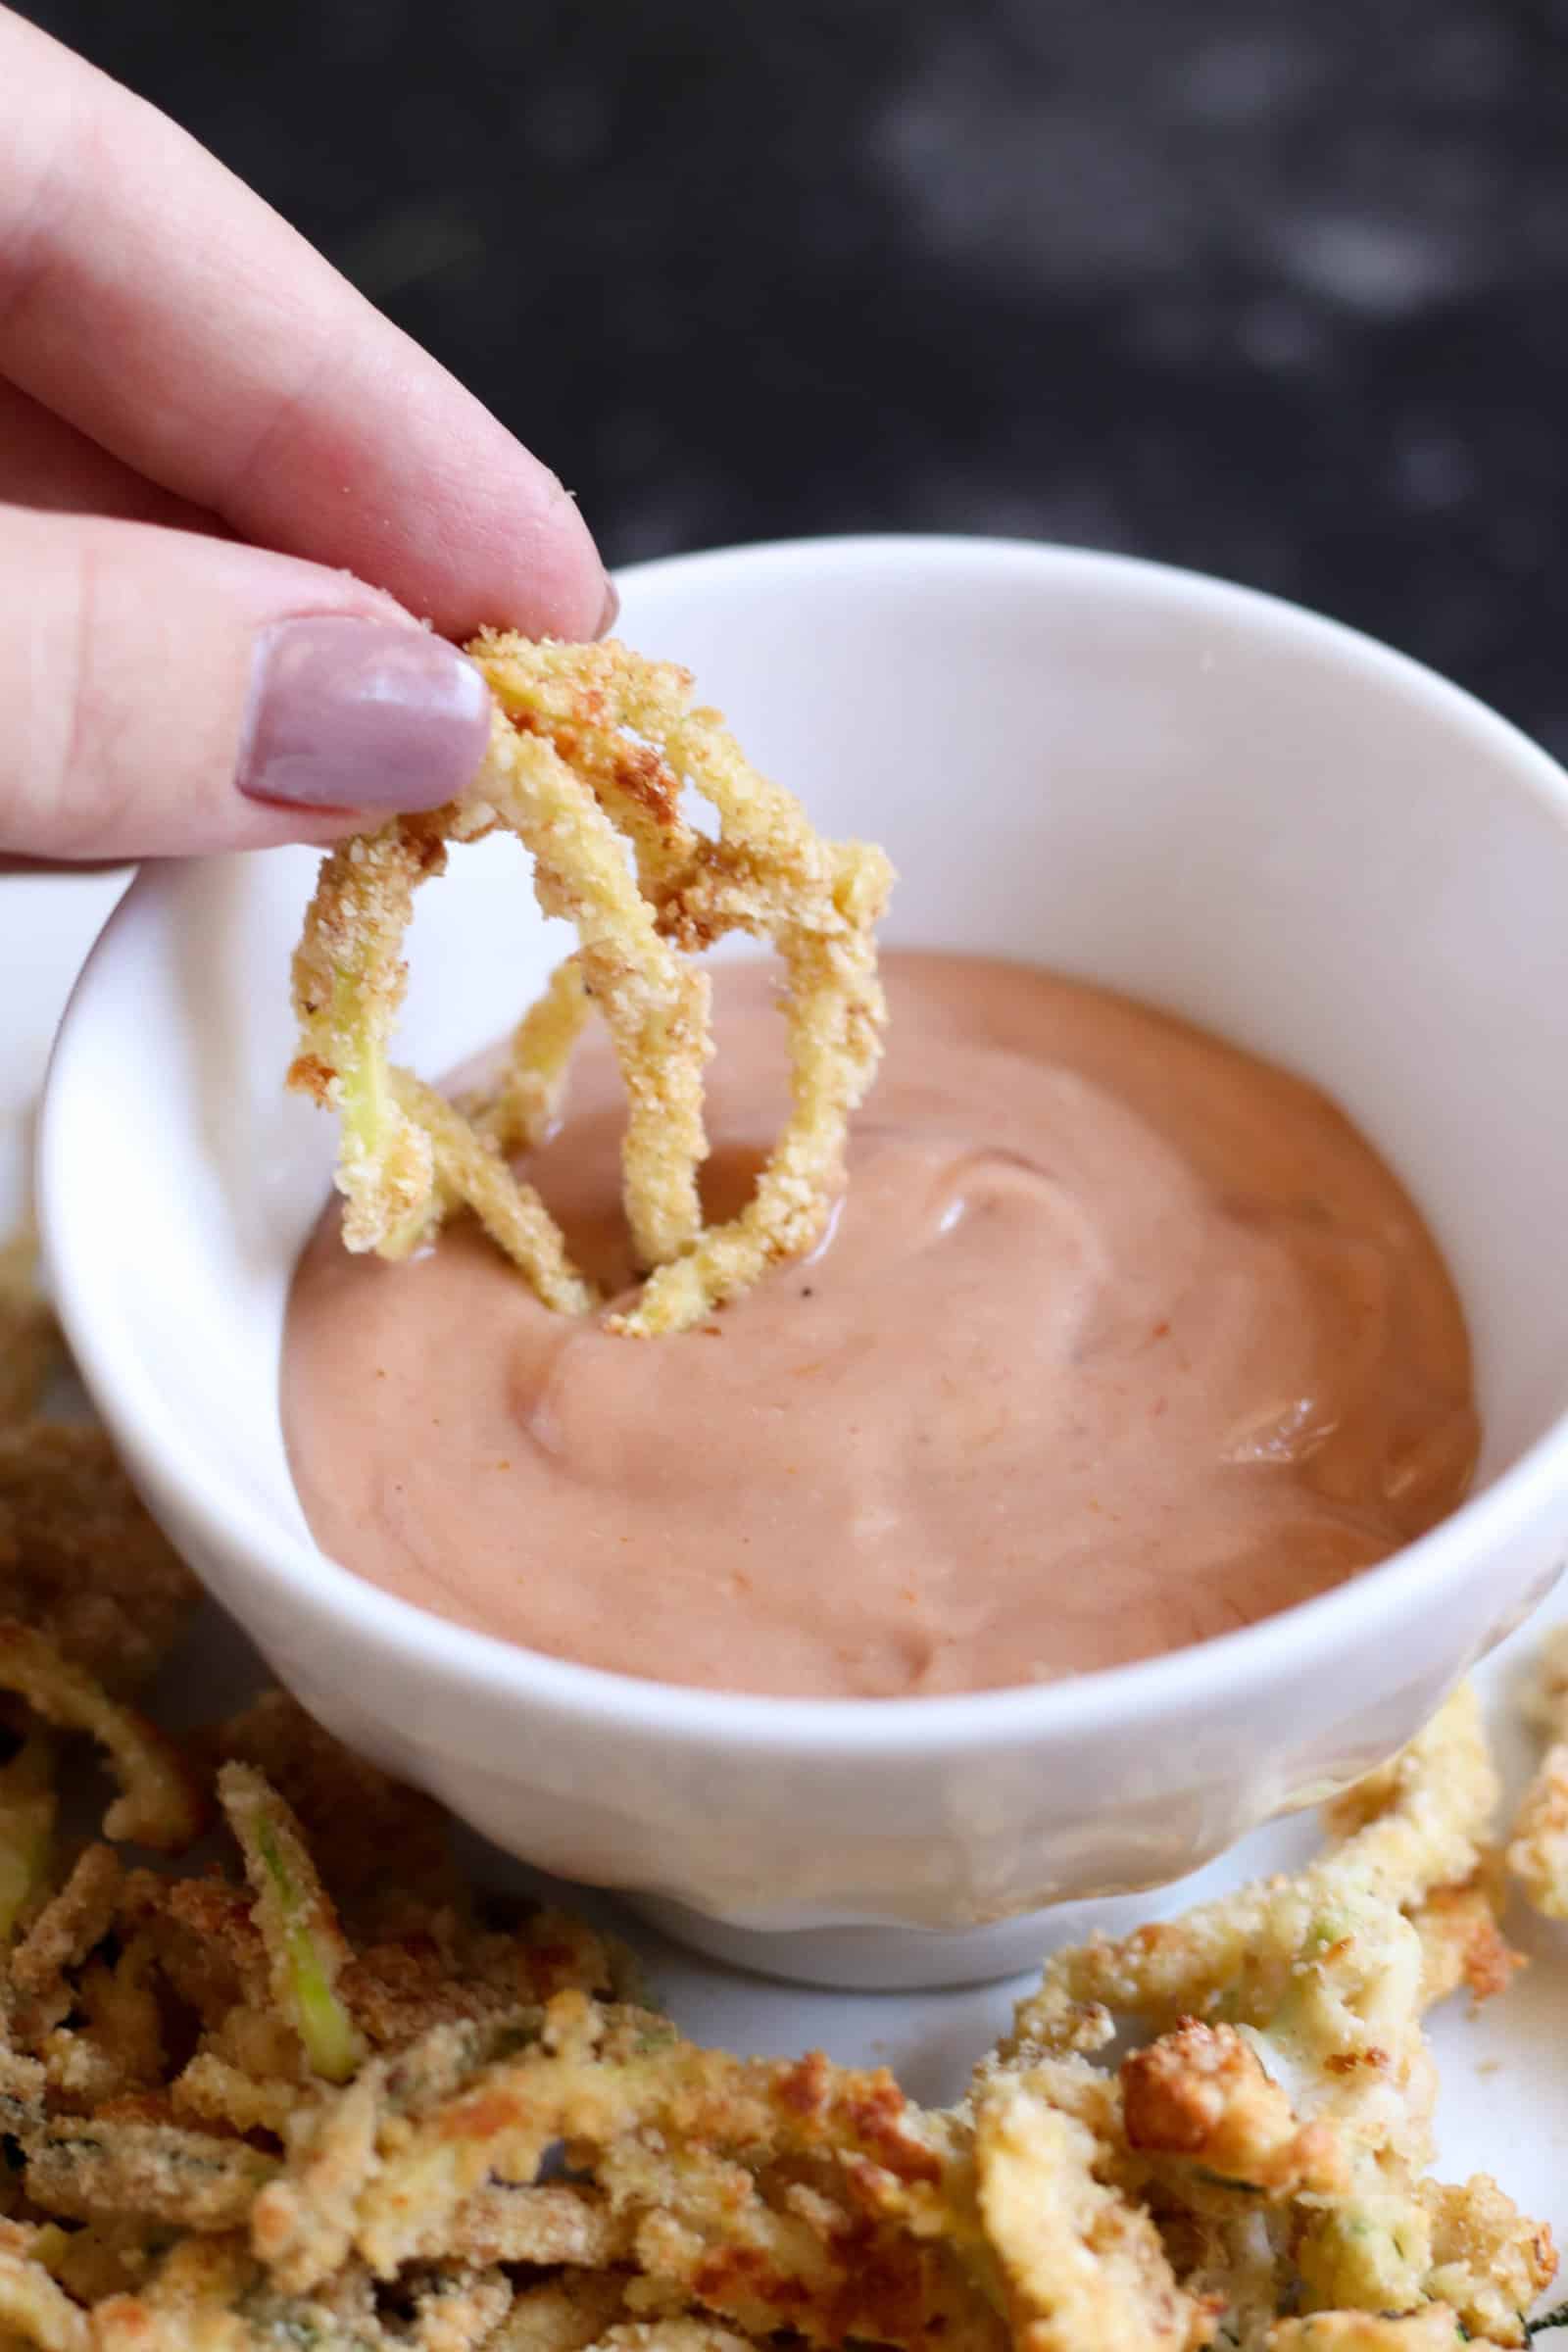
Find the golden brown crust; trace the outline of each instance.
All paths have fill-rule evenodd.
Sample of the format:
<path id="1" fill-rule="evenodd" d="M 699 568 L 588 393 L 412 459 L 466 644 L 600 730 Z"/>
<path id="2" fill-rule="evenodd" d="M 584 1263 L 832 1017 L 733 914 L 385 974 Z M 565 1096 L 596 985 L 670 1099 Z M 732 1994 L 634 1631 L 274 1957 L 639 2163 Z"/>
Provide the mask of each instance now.
<path id="1" fill-rule="evenodd" d="M 886 1008 L 876 977 L 874 932 L 892 878 L 879 850 L 820 842 L 792 797 L 752 770 L 715 712 L 693 708 L 690 675 L 610 644 L 574 648 L 487 633 L 469 649 L 496 701 L 489 755 L 467 800 L 343 846 L 324 861 L 293 970 L 301 1045 L 288 1083 L 340 1112 L 345 1242 L 402 1256 L 460 1202 L 471 1209 L 551 1307 L 574 1313 L 594 1302 L 540 1200 L 506 1160 L 532 1141 L 561 1098 L 572 1046 L 591 1007 L 606 1021 L 627 1093 L 622 1184 L 628 1226 L 649 1280 L 637 1303 L 609 1327 L 635 1337 L 682 1330 L 818 1239 L 843 1171 L 846 1124 L 874 1076 Z M 574 925 L 579 947 L 519 1028 L 495 1090 L 455 1105 L 390 1063 L 390 1037 L 407 977 L 399 954 L 416 887 L 445 864 L 445 841 L 472 839 L 501 824 L 530 851 L 540 908 Z M 697 1181 L 704 1156 L 703 1071 L 710 1051 L 708 980 L 684 958 L 736 929 L 773 941 L 782 956 L 791 1049 L 792 1112 L 744 1210 L 723 1227 L 704 1229 Z M 687 823 L 679 802 L 688 780 L 713 805 L 719 827 L 711 840 Z"/>
<path id="2" fill-rule="evenodd" d="M 11 1987 L 25 2018 L 24 2034 L 39 2038 L 61 2020 L 74 2005 L 74 1993 L 66 1981 L 68 1971 L 80 1967 L 106 1935 L 118 1912 L 124 1877 L 118 1855 L 108 1845 L 92 1844 L 78 1857 L 66 1881 L 31 1923 L 11 1956 Z"/>
<path id="3" fill-rule="evenodd" d="M 173 1743 L 150 1722 L 111 1696 L 94 1678 L 63 1655 L 52 1642 L 15 1619 L 0 1620 L 0 1689 L 18 1695 L 48 1724 L 92 1738 L 102 1746 L 122 1788 L 103 1819 L 105 1835 L 173 1853 L 191 1844 L 203 1825 L 206 1809 L 189 1769 Z"/>
<path id="4" fill-rule="evenodd" d="M 1423 1961 L 1422 2007 L 1431 2007 L 1464 1985 L 1475 2008 L 1506 1990 L 1517 1973 L 1528 1964 L 1525 1956 L 1508 1943 L 1497 1921 L 1505 1892 L 1495 1853 L 1487 1852 L 1472 1877 L 1461 1885 L 1436 1887 L 1407 1913 L 1421 1940 Z"/>
<path id="5" fill-rule="evenodd" d="M 310 1717 L 290 1693 L 275 1688 L 263 1692 L 243 1710 L 197 1739 L 198 1751 L 211 1771 L 233 1759 L 260 1771 L 298 1818 L 324 1882 L 340 1906 L 381 1908 L 388 1894 L 387 1855 L 398 1857 L 393 1886 L 420 1912 L 458 1900 L 462 1886 L 450 1858 L 447 1818 L 435 1800 L 397 1782 L 342 1745 Z"/>
<path id="6" fill-rule="evenodd" d="M 1348 2170 L 1336 2132 L 1324 2123 L 1299 2124 L 1288 2095 L 1266 2073 L 1255 2052 L 1233 2027 L 1188 2020 L 1125 2061 L 1120 2071 L 1125 2140 L 1133 2151 L 1176 2155 L 1200 2164 L 1218 2176 L 1277 2194 L 1301 2190 L 1331 2196 L 1345 2188 Z"/>
<path id="7" fill-rule="evenodd" d="M 1091 2132 L 1039 2093 L 1027 2078 L 998 2081 L 979 2101 L 975 2118 L 978 2207 L 1004 2279 L 1013 2344 L 1024 2352 L 1186 2352 L 1208 2338 L 1207 2314 L 1179 2287 L 1152 2219 L 1099 2174 L 1103 2152 Z"/>
<path id="8" fill-rule="evenodd" d="M 1262 1944 L 1219 1989 L 1268 2018 L 1179 2017 L 1109 2075 L 1068 2049 L 1004 2057 L 980 2075 L 971 2113 L 922 2114 L 884 2071 L 737 2059 L 687 2044 L 662 2019 L 606 1998 L 621 1969 L 612 1946 L 575 1922 L 538 1911 L 505 1922 L 456 1901 L 423 1801 L 405 1797 L 274 1696 L 209 1740 L 250 1884 L 213 1875 L 163 1882 L 91 1848 L 17 1949 L 15 2029 L 27 2046 L 0 2066 L 0 2119 L 21 2153 L 29 2215 L 12 2243 L 19 2308 L 38 2330 L 90 2304 L 91 2352 L 418 2343 L 445 2352 L 730 2352 L 786 2330 L 805 2345 L 883 2344 L 899 2352 L 1194 2352 L 1204 2343 L 1303 2352 L 1522 2341 L 1519 2313 L 1551 2275 L 1550 2239 L 1485 2180 L 1447 2187 L 1418 2177 L 1429 2086 L 1415 2023 L 1434 1986 L 1427 1938 L 1454 1983 L 1491 1913 L 1476 1839 L 1485 1793 L 1465 1702 L 1338 1816 L 1345 1839 L 1303 1878 L 1228 1899 Z M 1201 1913 L 1053 1967 L 1152 2012 L 1198 1968 L 1235 1954 L 1236 1919 Z M 379 2055 L 357 2055 L 341 2089 L 312 2069 L 301 1984 L 336 1998 Z M 340 1815 L 357 1807 L 391 1836 L 404 1823 L 423 1894 L 384 1900 Z M 162 2043 L 158 1983 L 200 2027 L 195 2054 Z M 1041 2011 L 1069 2041 L 1104 2038 L 1101 2011 L 1061 2009 Z M 319 1819 L 348 1902 L 340 1918 L 308 1842 Z M 1468 1840 L 1473 1872 L 1460 1886 L 1423 1884 Z M 540 2158 L 563 2143 L 571 2177 L 541 2182 Z M 1299 1935 L 1285 1972 L 1266 1941 L 1292 1924 Z M 289 1781 L 297 1813 L 262 1776 L 262 1756 Z M 85 2226 L 57 2249 L 51 2213 Z M 1412 1919 L 1392 1907 L 1396 1865 Z"/>
<path id="9" fill-rule="evenodd" d="M 1013 2034 L 976 2079 L 977 2101 L 1019 2071 L 1058 2110 L 1079 2115 L 1098 2139 L 1100 2176 L 1157 2214 L 1184 2290 L 1214 2302 L 1223 2341 L 1255 2352 L 1275 2343 L 1357 2343 L 1364 2318 L 1439 2307 L 1408 2333 L 1410 2342 L 1456 2340 L 1456 2325 L 1503 2346 L 1524 2342 L 1521 2313 L 1549 2272 L 1549 2245 L 1489 2182 L 1448 2189 L 1425 2180 L 1436 2076 L 1420 2026 L 1425 2007 L 1463 1981 L 1488 1992 L 1514 1973 L 1492 1909 L 1495 1879 L 1484 1844 L 1499 1788 L 1472 1692 L 1461 1690 L 1405 1751 L 1329 1808 L 1333 1844 L 1298 1878 L 1260 1882 L 1170 1921 L 1055 1955 L 1039 1991 L 1019 2006 Z M 1132 2019 L 1156 2037 L 1124 2063 L 1112 2094 L 1086 2061 Z M 1291 2311 L 1315 2312 L 1316 2336 L 1277 2332 Z"/>

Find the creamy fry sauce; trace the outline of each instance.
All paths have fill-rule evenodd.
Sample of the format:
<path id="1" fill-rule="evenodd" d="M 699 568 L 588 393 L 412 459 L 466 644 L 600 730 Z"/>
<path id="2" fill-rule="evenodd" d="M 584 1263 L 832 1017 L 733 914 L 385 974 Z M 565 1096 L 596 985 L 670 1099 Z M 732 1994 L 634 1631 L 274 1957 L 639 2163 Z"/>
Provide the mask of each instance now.
<path id="1" fill-rule="evenodd" d="M 664 1682 L 755 1692 L 885 1697 L 1012 1686 L 1148 1656 L 1249 1623 L 1338 1584 L 1434 1524 L 1463 1497 L 1479 1443 L 1465 1325 L 1440 1256 L 1403 1189 L 1327 1098 L 1282 1072 L 1129 1000 L 999 961 L 898 953 L 883 958 L 893 1015 L 883 1074 L 852 1132 L 851 1182 L 825 1243 L 689 1334 L 639 1343 L 550 1313 L 471 1223 L 454 1223 L 426 1255 L 402 1267 L 345 1253 L 331 1209 L 301 1261 L 287 1321 L 282 1408 L 294 1477 L 318 1542 L 351 1570 L 441 1615 L 559 1656 Z M 748 965 L 715 973 L 717 1051 L 708 1078 L 710 1215 L 737 1207 L 781 1120 L 785 1071 L 769 970 Z M 618 1206 L 619 1080 L 599 1039 L 580 1054 L 561 1131 L 527 1165 L 579 1260 L 610 1291 L 632 1281 Z"/>

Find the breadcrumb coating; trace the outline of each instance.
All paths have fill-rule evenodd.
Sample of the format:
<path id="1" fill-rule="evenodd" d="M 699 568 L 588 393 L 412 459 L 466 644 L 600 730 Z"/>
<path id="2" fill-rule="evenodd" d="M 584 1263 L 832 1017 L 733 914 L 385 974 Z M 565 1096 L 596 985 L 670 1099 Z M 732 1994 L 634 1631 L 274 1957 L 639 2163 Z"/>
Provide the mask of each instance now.
<path id="1" fill-rule="evenodd" d="M 626 1093 L 621 1183 L 628 1229 L 648 1278 L 634 1305 L 608 1320 L 613 1332 L 643 1338 L 683 1330 L 819 1239 L 843 1175 L 847 1123 L 875 1077 L 885 1017 L 873 938 L 893 878 L 879 849 L 819 840 L 795 798 L 752 768 L 715 711 L 694 707 L 690 673 L 613 644 L 568 647 L 487 632 L 469 648 L 496 704 L 488 756 L 465 801 L 343 844 L 325 858 L 293 967 L 300 1041 L 288 1083 L 339 1113 L 343 1237 L 349 1249 L 402 1257 L 465 1204 L 554 1310 L 578 1314 L 598 1303 L 537 1194 L 510 1163 L 546 1130 L 563 1101 L 573 1044 L 592 1013 L 606 1022 Z M 454 1104 L 391 1062 L 391 1038 L 408 978 L 400 953 L 418 885 L 445 868 L 447 843 L 475 840 L 501 826 L 529 851 L 539 908 L 575 926 L 579 946 L 515 1032 L 502 1074 L 489 1090 Z M 772 942 L 781 959 L 790 1050 L 791 1112 L 744 1208 L 724 1225 L 704 1227 L 698 1177 L 708 1149 L 703 1120 L 704 1070 L 711 1053 L 708 978 L 688 958 L 736 930 Z M 711 838 L 687 821 L 680 801 L 688 783 L 714 808 L 718 828 Z"/>

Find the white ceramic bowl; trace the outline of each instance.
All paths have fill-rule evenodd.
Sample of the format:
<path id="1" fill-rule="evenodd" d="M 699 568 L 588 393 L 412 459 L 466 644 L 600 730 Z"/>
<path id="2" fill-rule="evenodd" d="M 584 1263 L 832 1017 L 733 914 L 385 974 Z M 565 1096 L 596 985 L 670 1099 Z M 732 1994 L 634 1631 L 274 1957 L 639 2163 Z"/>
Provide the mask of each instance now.
<path id="1" fill-rule="evenodd" d="M 1031 1960 L 1041 1906 L 1172 1880 L 1272 1813 L 1314 1799 L 1382 1759 L 1556 1577 L 1568 1521 L 1568 1284 L 1559 1271 L 1568 1172 L 1568 777 L 1462 692 L 1370 642 L 1280 603 L 1159 566 L 1074 551 L 973 541 L 871 539 L 753 548 L 649 564 L 621 580 L 627 640 L 689 662 L 761 764 L 800 791 L 825 830 L 883 839 L 901 870 L 890 940 L 1020 956 L 1141 993 L 1325 1084 L 1408 1180 L 1446 1252 L 1470 1317 L 1487 1440 L 1474 1498 L 1435 1533 L 1339 1591 L 1250 1629 L 1157 1660 L 1054 1686 L 965 1697 L 832 1703 L 719 1695 L 616 1678 L 505 1645 L 386 1596 L 318 1554 L 289 1480 L 277 1411 L 280 1328 L 293 1260 L 328 1190 L 331 1125 L 279 1086 L 291 1044 L 285 970 L 316 862 L 304 852 L 146 870 L 111 922 L 76 991 L 55 1054 L 40 1141 L 40 1212 L 65 1322 L 98 1404 L 169 1533 L 311 1710 L 352 1744 L 434 1793 L 500 1844 L 555 1872 L 615 1889 L 717 1955 L 833 1983 L 946 1983 Z M 562 946 L 534 912 L 520 851 L 504 839 L 462 854 L 416 916 L 406 1054 L 434 1073 L 488 1042 Z"/>

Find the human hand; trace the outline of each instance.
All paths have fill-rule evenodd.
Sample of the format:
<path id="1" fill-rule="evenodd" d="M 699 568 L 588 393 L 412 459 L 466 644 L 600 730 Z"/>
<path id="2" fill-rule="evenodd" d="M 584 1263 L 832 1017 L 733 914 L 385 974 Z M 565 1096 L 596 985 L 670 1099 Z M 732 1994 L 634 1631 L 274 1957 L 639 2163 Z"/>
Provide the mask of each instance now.
<path id="1" fill-rule="evenodd" d="M 562 484 L 438 365 L 353 290 L 302 238 L 172 122 L 3 8 L 0 15 L 0 853 L 51 859 L 112 859 L 332 839 L 391 809 L 432 806 L 460 791 L 479 763 L 489 706 L 479 674 L 449 645 L 487 622 L 572 639 L 592 638 L 612 619 L 613 600 L 590 535 Z"/>

